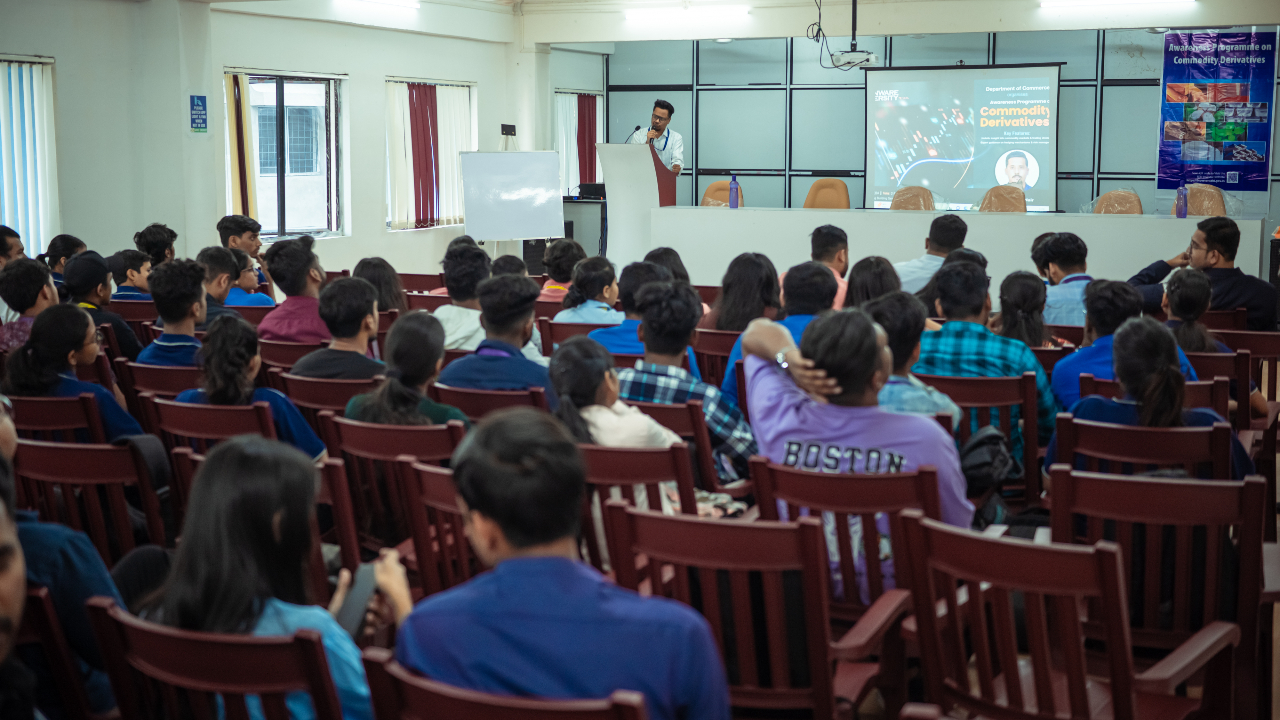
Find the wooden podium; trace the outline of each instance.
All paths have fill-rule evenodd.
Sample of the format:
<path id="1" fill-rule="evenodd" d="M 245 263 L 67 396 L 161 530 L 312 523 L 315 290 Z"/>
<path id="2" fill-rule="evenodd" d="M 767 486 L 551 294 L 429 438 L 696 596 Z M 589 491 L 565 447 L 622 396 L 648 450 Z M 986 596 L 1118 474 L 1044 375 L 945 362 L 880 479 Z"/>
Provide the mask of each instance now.
<path id="1" fill-rule="evenodd" d="M 668 169 L 660 158 L 651 141 L 647 145 L 651 153 L 657 179 L 659 207 L 676 206 L 677 188 L 677 174 Z"/>

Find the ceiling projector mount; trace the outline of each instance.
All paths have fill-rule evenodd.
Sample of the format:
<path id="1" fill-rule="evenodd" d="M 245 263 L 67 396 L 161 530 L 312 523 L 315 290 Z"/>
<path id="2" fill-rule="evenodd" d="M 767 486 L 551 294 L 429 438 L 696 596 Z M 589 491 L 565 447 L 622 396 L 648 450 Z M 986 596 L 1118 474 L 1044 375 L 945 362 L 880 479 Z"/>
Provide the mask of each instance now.
<path id="1" fill-rule="evenodd" d="M 825 68 L 847 71 L 854 68 L 878 65 L 879 59 L 876 54 L 870 51 L 861 51 L 857 49 L 857 0 L 852 0 L 851 14 L 852 18 L 851 29 L 850 49 L 844 52 L 832 51 L 828 46 L 828 38 L 822 27 L 822 0 L 814 0 L 818 13 L 818 19 L 808 27 L 806 36 L 820 45 L 819 64 Z M 824 61 L 824 57 L 830 61 L 829 65 Z"/>

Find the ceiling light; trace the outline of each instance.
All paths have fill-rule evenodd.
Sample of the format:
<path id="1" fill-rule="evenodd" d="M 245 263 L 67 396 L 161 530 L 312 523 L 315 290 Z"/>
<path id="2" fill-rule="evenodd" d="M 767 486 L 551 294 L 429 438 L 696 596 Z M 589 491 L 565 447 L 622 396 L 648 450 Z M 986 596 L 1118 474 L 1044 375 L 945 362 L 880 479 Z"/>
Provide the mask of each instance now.
<path id="1" fill-rule="evenodd" d="M 1197 0 L 1041 0 L 1040 7 L 1051 8 L 1083 7 L 1099 5 L 1152 4 L 1168 5 L 1187 4 L 1193 3 Z"/>
<path id="2" fill-rule="evenodd" d="M 383 5 L 387 5 L 410 8 L 420 8 L 420 2 L 417 0 L 360 0 L 363 2 Z"/>
<path id="3" fill-rule="evenodd" d="M 687 21 L 716 21 L 745 20 L 751 9 L 746 5 L 716 5 L 715 6 L 685 7 L 641 8 L 624 10 L 626 19 L 631 22 L 650 23 L 678 24 Z"/>
<path id="4" fill-rule="evenodd" d="M 733 39 L 725 38 L 719 38 L 721 39 L 716 39 L 715 42 L 720 43 L 731 43 Z"/>

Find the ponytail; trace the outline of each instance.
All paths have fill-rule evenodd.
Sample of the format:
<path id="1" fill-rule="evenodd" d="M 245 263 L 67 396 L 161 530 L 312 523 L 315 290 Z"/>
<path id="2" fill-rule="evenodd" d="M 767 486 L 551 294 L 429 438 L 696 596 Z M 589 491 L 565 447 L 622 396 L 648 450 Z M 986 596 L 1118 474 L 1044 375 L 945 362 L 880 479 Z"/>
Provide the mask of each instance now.
<path id="1" fill-rule="evenodd" d="M 567 309 L 581 305 L 587 301 L 599 298 L 617 279 L 613 266 L 610 261 L 603 257 L 592 257 L 578 261 L 573 269 L 571 287 L 563 302 L 563 307 Z"/>
<path id="2" fill-rule="evenodd" d="M 1113 359 L 1116 378 L 1125 390 L 1138 404 L 1139 424 L 1148 427 L 1175 427 L 1183 425 L 1183 408 L 1185 396 L 1185 384 L 1173 335 L 1167 327 L 1150 317 L 1135 317 L 1128 320 L 1115 332 L 1113 344 Z"/>
<path id="3" fill-rule="evenodd" d="M 445 332 L 441 323 L 428 312 L 418 310 L 399 316 L 388 332 L 384 356 L 388 367 L 385 380 L 371 396 L 364 419 L 374 423 L 393 425 L 431 425 L 431 419 L 417 411 L 423 397 L 418 388 L 431 380 L 435 376 L 437 364 L 444 354 Z"/>
<path id="4" fill-rule="evenodd" d="M 1045 286 L 1037 276 L 1025 271 L 1010 273 L 1001 284 L 1000 293 L 1001 310 L 1000 315 L 1001 329 L 999 335 L 1019 340 L 1029 347 L 1034 348 L 1042 347 L 1049 334 L 1043 316 L 1046 294 Z"/>
<path id="5" fill-rule="evenodd" d="M 1167 365 L 1152 374 L 1146 387 L 1139 398 L 1139 424 L 1148 427 L 1176 427 L 1183 425 L 1183 410 L 1185 387 L 1185 379 L 1176 365 Z"/>
<path id="6" fill-rule="evenodd" d="M 1170 317 L 1182 322 L 1172 330 L 1178 346 L 1186 352 L 1217 352 L 1217 342 L 1207 328 L 1198 320 L 1210 307 L 1212 295 L 1212 283 L 1206 274 L 1201 271 L 1193 269 L 1185 269 L 1174 274 L 1169 280 L 1166 287 L 1166 293 Z"/>
<path id="7" fill-rule="evenodd" d="M 386 379 L 375 391 L 368 406 L 366 421 L 374 423 L 392 425 L 424 425 L 431 424 L 431 419 L 416 410 L 424 397 L 416 388 L 406 385 L 400 373 L 393 370 L 387 373 Z"/>
<path id="8" fill-rule="evenodd" d="M 613 372 L 613 359 L 609 352 L 596 341 L 585 336 L 575 336 L 560 345 L 552 356 L 548 372 L 559 401 L 555 414 L 579 443 L 596 443 L 588 424 L 581 414 L 581 409 L 597 404 L 596 399 L 600 387 L 609 373 Z"/>
<path id="9" fill-rule="evenodd" d="M 258 354 L 258 340 L 255 329 L 237 316 L 224 315 L 210 323 L 200 353 L 203 372 L 203 387 L 208 403 L 212 405 L 247 405 L 251 403 L 255 388 L 254 378 L 249 376 L 249 368 L 252 361 Z"/>
<path id="10" fill-rule="evenodd" d="M 54 305 L 41 313 L 32 324 L 29 338 L 25 344 L 11 353 L 7 361 L 7 373 L 2 386 L 4 393 L 18 397 L 38 397 L 48 395 L 60 381 L 59 374 L 71 368 L 66 356 L 84 347 L 85 338 L 92 321 L 87 313 L 76 305 Z"/>
<path id="11" fill-rule="evenodd" d="M 570 396 L 558 396 L 559 403 L 554 414 L 565 426 L 577 442 L 591 444 L 595 442 L 588 425 Z"/>
<path id="12" fill-rule="evenodd" d="M 584 304 L 589 298 L 587 298 L 577 284 L 573 284 L 564 298 L 561 306 L 565 309 L 570 309 Z"/>

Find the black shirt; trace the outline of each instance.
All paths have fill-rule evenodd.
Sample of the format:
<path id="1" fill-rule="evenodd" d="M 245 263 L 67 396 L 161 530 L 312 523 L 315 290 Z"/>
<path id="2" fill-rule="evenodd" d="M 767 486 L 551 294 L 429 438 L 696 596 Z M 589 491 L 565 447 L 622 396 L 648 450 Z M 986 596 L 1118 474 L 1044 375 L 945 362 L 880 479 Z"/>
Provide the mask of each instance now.
<path id="1" fill-rule="evenodd" d="M 1241 307 L 1247 308 L 1247 329 L 1251 331 L 1275 332 L 1277 323 L 1277 289 L 1269 283 L 1245 273 L 1238 268 L 1206 268 L 1202 271 L 1208 276 L 1212 284 L 1211 310 L 1232 310 Z M 1161 283 L 1173 268 L 1166 261 L 1157 261 L 1127 281 L 1143 294 L 1143 313 L 1153 314 L 1160 312 L 1164 290 Z"/>
<path id="2" fill-rule="evenodd" d="M 86 302 L 80 304 L 90 315 L 95 325 L 111 324 L 115 337 L 119 347 L 111 349 L 115 356 L 124 356 L 131 362 L 135 361 L 143 348 L 129 324 L 119 315 Z"/>
<path id="3" fill-rule="evenodd" d="M 354 351 L 338 350 L 323 348 L 312 352 L 299 359 L 290 371 L 292 375 L 320 379 L 369 379 L 386 373 L 386 367 L 383 363 Z"/>

